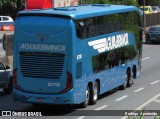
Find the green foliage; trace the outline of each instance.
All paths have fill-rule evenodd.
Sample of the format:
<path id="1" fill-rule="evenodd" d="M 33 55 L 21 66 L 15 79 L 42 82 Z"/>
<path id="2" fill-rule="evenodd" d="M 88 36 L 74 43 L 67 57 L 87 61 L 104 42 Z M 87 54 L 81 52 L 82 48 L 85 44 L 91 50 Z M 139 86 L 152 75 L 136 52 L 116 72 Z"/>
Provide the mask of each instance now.
<path id="1" fill-rule="evenodd" d="M 79 0 L 79 3 L 82 4 L 117 4 L 130 5 L 138 6 L 138 3 L 133 0 Z"/>
<path id="2" fill-rule="evenodd" d="M 25 9 L 24 8 L 24 6 L 25 0 L 0 0 L 0 14 L 3 15 L 8 15 L 14 18 L 15 18 L 16 15 L 18 11 Z"/>

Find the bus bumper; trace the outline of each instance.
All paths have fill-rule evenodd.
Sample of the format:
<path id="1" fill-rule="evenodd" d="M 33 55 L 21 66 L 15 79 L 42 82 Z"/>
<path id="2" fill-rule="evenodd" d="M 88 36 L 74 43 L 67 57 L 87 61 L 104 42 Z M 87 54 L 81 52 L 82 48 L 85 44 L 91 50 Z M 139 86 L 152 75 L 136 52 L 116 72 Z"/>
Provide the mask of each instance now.
<path id="1" fill-rule="evenodd" d="M 33 103 L 37 104 L 35 103 L 39 104 L 37 103 L 42 104 L 73 104 L 74 102 L 73 93 L 73 89 L 72 89 L 66 93 L 62 94 L 37 94 L 25 92 L 17 90 L 14 87 L 13 89 L 13 97 L 14 101 L 17 101 L 29 103 Z"/>

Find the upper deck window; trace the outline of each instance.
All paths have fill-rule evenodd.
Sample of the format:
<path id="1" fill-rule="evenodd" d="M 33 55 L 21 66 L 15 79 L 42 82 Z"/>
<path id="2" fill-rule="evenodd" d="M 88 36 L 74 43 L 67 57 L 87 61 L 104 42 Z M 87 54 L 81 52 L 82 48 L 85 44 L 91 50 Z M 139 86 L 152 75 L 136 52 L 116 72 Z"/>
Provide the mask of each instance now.
<path id="1" fill-rule="evenodd" d="M 102 35 L 115 32 L 126 30 L 130 30 L 132 31 L 131 25 L 133 25 L 135 26 L 139 24 L 138 22 L 140 21 L 138 16 L 137 18 L 137 16 L 136 12 L 128 12 L 124 13 L 119 13 L 110 15 L 100 16 L 93 17 L 89 18 L 87 18 L 76 20 L 76 33 L 78 38 L 81 39 L 85 39 Z"/>

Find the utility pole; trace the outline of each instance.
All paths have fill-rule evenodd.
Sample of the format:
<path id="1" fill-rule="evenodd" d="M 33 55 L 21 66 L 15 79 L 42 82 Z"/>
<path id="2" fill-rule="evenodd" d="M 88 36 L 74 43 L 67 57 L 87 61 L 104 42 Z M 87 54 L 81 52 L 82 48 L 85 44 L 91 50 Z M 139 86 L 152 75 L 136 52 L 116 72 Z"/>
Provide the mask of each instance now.
<path id="1" fill-rule="evenodd" d="M 145 0 L 143 0 L 143 40 L 144 38 L 146 42 L 145 33 Z"/>
<path id="2" fill-rule="evenodd" d="M 145 30 L 145 12 L 144 14 L 145 8 L 145 0 L 143 0 L 143 27 Z"/>

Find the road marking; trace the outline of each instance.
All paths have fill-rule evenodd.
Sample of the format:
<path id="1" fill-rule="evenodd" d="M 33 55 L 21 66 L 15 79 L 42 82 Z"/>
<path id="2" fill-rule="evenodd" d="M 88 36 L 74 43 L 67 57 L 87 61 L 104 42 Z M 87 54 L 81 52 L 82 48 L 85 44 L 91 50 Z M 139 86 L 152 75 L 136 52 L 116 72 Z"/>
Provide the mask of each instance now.
<path id="1" fill-rule="evenodd" d="M 104 105 L 100 107 L 94 110 L 101 110 L 107 107 L 108 107 L 108 105 Z"/>
<path id="2" fill-rule="evenodd" d="M 140 106 L 136 109 L 134 110 L 141 110 L 142 109 L 147 105 L 153 101 L 157 98 L 160 97 L 160 93 L 158 94 L 152 98 L 150 99 L 146 102 Z M 125 116 L 120 119 L 127 119 L 128 117 L 129 116 Z"/>
<path id="3" fill-rule="evenodd" d="M 160 103 L 160 100 L 156 99 L 155 98 L 154 102 Z"/>
<path id="4" fill-rule="evenodd" d="M 144 87 L 143 87 L 141 88 L 140 88 L 134 91 L 135 93 L 140 91 L 144 89 Z"/>
<path id="5" fill-rule="evenodd" d="M 160 82 L 160 80 L 156 80 L 158 81 L 155 81 L 149 84 L 153 85 Z"/>
<path id="6" fill-rule="evenodd" d="M 99 111 L 97 110 L 101 110 L 107 107 L 108 107 L 108 105 L 104 105 L 96 109 L 93 110 Z M 86 117 L 87 116 L 81 116 L 76 119 L 82 119 Z"/>
<path id="7" fill-rule="evenodd" d="M 80 116 L 82 117 L 78 117 L 77 119 L 82 119 L 86 117 L 84 116 Z"/>
<path id="8" fill-rule="evenodd" d="M 158 94 L 143 104 L 136 109 L 136 110 L 140 110 L 141 109 L 147 105 L 151 102 L 155 100 L 156 98 L 160 97 L 160 93 Z"/>
<path id="9" fill-rule="evenodd" d="M 117 99 L 116 100 L 116 101 L 120 101 L 128 97 L 127 95 L 121 97 Z"/>
<path id="10" fill-rule="evenodd" d="M 149 59 L 151 57 L 147 57 L 142 59 L 143 61 Z"/>

